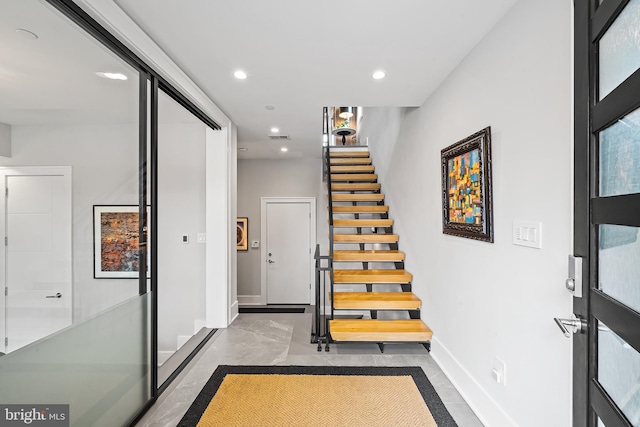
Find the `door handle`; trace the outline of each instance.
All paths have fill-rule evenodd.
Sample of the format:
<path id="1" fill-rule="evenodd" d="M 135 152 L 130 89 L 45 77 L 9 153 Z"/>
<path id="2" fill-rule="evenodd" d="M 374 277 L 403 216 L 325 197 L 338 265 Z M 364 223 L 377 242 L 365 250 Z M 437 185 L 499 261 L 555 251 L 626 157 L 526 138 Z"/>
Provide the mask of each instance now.
<path id="1" fill-rule="evenodd" d="M 44 298 L 61 298 L 62 296 L 63 295 L 59 292 L 54 295 L 48 295 Z"/>
<path id="2" fill-rule="evenodd" d="M 272 264 L 276 262 L 274 261 L 270 259 L 269 258 L 268 263 Z"/>
<path id="3" fill-rule="evenodd" d="M 565 337 L 570 338 L 571 334 L 584 333 L 587 331 L 587 323 L 584 319 L 577 317 L 574 315 L 572 319 L 568 319 L 554 318 L 554 320 L 563 333 Z"/>

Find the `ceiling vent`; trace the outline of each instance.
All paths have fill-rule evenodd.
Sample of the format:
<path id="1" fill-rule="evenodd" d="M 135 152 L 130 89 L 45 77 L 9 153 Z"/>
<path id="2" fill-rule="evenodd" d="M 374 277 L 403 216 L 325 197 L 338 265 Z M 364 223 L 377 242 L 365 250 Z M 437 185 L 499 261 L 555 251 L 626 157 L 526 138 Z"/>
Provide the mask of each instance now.
<path id="1" fill-rule="evenodd" d="M 289 135 L 268 135 L 269 139 L 274 140 L 288 140 L 290 139 Z"/>

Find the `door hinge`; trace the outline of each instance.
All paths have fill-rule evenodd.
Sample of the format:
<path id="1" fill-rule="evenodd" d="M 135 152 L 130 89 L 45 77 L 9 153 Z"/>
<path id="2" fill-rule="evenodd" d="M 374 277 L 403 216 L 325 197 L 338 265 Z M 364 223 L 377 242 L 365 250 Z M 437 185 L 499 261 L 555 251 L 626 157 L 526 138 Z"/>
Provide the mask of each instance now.
<path id="1" fill-rule="evenodd" d="M 5 296 L 8 296 L 8 287 L 5 287 L 5 293 L 4 291 Z"/>
<path id="2" fill-rule="evenodd" d="M 309 219 L 311 219 L 311 212 L 309 212 Z"/>
<path id="3" fill-rule="evenodd" d="M 5 189 L 5 196 L 8 197 L 8 194 L 9 190 L 7 186 Z"/>
<path id="4" fill-rule="evenodd" d="M 5 347 L 8 347 L 8 337 L 5 337 Z"/>
<path id="5" fill-rule="evenodd" d="M 5 239 L 5 246 L 8 246 L 8 238 L 6 235 L 4 241 Z"/>

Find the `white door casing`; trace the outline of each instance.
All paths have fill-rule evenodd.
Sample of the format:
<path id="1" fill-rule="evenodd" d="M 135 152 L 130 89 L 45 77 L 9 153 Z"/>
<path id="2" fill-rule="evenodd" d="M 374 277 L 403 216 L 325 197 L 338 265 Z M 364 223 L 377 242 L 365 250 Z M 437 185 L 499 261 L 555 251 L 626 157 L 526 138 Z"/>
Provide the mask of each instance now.
<path id="1" fill-rule="evenodd" d="M 262 304 L 308 304 L 312 302 L 314 269 L 313 256 L 315 244 L 316 224 L 315 198 L 261 198 L 261 294 Z"/>
<path id="2" fill-rule="evenodd" d="M 7 287 L 7 297 L 4 291 L 0 307 L 4 324 L 0 326 L 2 338 L 8 338 L 8 346 L 4 348 L 4 341 L 0 347 L 10 352 L 70 325 L 72 321 L 72 240 L 71 167 L 17 167 L 13 168 L 0 168 L 0 178 L 5 196 L 0 208 L 0 237 L 7 245 L 0 245 L 0 278 L 3 290 Z"/>

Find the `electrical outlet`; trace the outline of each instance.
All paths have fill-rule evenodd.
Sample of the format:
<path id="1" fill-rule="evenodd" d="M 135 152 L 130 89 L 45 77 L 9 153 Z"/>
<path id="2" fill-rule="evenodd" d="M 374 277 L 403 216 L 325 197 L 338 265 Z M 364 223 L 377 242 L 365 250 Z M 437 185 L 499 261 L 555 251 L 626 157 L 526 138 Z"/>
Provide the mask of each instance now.
<path id="1" fill-rule="evenodd" d="M 506 385 L 506 363 L 497 357 L 495 357 L 492 371 L 492 375 L 495 381 L 499 384 Z"/>

